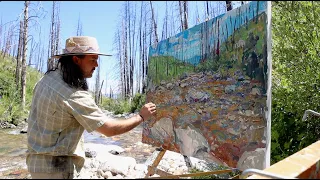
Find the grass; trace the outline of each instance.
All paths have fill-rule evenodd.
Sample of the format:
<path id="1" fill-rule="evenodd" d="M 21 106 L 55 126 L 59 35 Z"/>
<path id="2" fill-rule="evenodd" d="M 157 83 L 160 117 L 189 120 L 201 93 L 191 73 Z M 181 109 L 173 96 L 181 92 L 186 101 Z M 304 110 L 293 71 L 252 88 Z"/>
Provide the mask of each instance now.
<path id="1" fill-rule="evenodd" d="M 150 57 L 149 63 L 148 66 L 148 78 L 151 78 L 156 85 L 159 85 L 161 80 L 167 81 L 171 81 L 179 77 L 185 73 L 192 72 L 194 72 L 195 67 L 191 64 L 184 62 L 182 62 L 178 60 L 171 56 L 158 56 L 156 57 Z"/>
<path id="2" fill-rule="evenodd" d="M 234 171 L 236 172 L 232 172 L 220 174 L 205 175 L 201 176 L 193 176 L 192 179 L 226 179 L 234 177 L 240 174 L 242 172 L 238 171 Z M 215 167 L 212 167 L 211 166 L 210 171 L 214 171 L 230 169 L 230 168 L 225 166 L 219 165 Z M 194 168 L 190 170 L 189 173 L 193 173 L 204 172 L 204 171 Z"/>

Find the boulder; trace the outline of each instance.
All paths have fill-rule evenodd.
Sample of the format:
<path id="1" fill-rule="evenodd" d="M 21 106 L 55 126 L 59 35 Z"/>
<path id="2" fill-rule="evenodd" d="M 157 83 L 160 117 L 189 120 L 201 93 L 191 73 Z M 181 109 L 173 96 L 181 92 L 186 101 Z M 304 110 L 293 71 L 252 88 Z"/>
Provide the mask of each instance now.
<path id="1" fill-rule="evenodd" d="M 104 172 L 109 171 L 113 174 L 125 176 L 127 175 L 130 169 L 134 169 L 134 168 L 136 165 L 136 161 L 134 158 L 130 157 L 116 156 L 117 155 L 107 154 L 103 155 L 105 156 L 100 156 L 100 153 L 97 157 L 101 162 L 101 164 L 99 168 L 97 169 L 101 169 Z M 117 177 L 112 177 L 115 178 Z"/>

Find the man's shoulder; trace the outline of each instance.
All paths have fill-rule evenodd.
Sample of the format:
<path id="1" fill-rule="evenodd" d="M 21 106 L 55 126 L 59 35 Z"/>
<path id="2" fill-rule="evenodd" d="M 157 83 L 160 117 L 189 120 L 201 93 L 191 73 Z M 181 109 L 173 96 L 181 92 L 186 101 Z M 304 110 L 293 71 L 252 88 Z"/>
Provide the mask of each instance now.
<path id="1" fill-rule="evenodd" d="M 64 82 L 61 74 L 60 71 L 56 70 L 55 71 L 51 71 L 46 74 L 45 75 L 39 82 L 39 85 L 43 87 L 41 88 L 47 88 L 51 91 L 55 92 L 59 94 L 65 98 L 67 98 L 72 94 L 77 91 L 77 90 L 71 87 L 66 83 Z"/>
<path id="2" fill-rule="evenodd" d="M 64 86 L 62 77 L 60 73 L 56 70 L 57 71 L 51 71 L 45 74 L 43 78 L 41 79 L 41 83 L 44 84 L 45 84 L 52 88 L 56 88 L 62 86 Z"/>
<path id="3" fill-rule="evenodd" d="M 71 95 L 70 93 L 70 98 L 87 98 L 92 99 L 93 97 L 92 98 L 92 93 L 88 92 L 90 91 L 82 90 L 75 90 Z"/>

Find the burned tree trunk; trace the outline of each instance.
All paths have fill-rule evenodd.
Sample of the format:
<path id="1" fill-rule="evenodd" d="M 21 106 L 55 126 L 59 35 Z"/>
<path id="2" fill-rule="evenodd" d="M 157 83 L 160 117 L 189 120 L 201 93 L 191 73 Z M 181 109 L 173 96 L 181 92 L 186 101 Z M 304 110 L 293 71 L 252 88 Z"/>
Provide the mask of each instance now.
<path id="1" fill-rule="evenodd" d="M 95 101 L 98 106 L 99 103 L 99 98 L 100 100 L 99 96 L 99 92 L 100 78 L 100 66 L 98 66 L 97 69 L 96 77 L 95 88 L 94 95 L 95 93 Z M 99 65 L 100 63 L 100 57 L 98 61 Z"/>
<path id="2" fill-rule="evenodd" d="M 178 1 L 179 5 L 179 13 L 181 25 L 180 28 L 181 26 L 181 31 L 185 30 L 184 29 L 183 25 L 183 21 L 182 8 L 181 1 Z"/>
<path id="3" fill-rule="evenodd" d="M 232 1 L 226 1 L 226 3 L 227 11 L 233 10 L 232 9 Z"/>
<path id="4" fill-rule="evenodd" d="M 54 61 L 52 57 L 54 53 L 54 51 L 55 47 L 54 49 L 55 44 L 54 35 L 55 19 L 54 21 L 55 15 L 55 7 L 56 3 L 57 2 L 53 1 L 52 11 L 51 24 L 50 41 L 50 52 L 48 66 L 48 70 L 53 68 L 54 64 Z"/>
<path id="5" fill-rule="evenodd" d="M 54 56 L 56 53 L 57 55 L 59 50 L 60 34 L 60 16 L 59 18 L 60 10 L 60 6 L 59 3 L 57 7 L 56 10 L 57 8 L 56 19 L 55 34 L 55 43 L 54 52 Z M 56 65 L 56 62 L 54 62 L 54 65 Z"/>
<path id="6" fill-rule="evenodd" d="M 184 30 L 188 29 L 188 17 L 187 19 L 188 15 L 188 8 L 187 1 L 183 1 L 183 8 L 184 22 Z"/>
<path id="7" fill-rule="evenodd" d="M 102 102 L 102 93 L 101 93 L 104 81 L 105 80 L 103 80 L 100 87 L 98 95 L 98 100 L 100 101 L 96 104 L 101 104 Z"/>
<path id="8" fill-rule="evenodd" d="M 124 28 L 123 37 L 123 46 L 124 60 L 124 64 L 125 86 L 125 98 L 128 98 L 129 94 L 129 77 L 128 68 L 129 64 L 128 49 L 128 28 L 126 24 L 127 23 L 123 23 Z M 127 5 L 125 8 L 125 17 L 124 22 L 128 21 L 128 16 Z"/>
<path id="9" fill-rule="evenodd" d="M 77 27 L 77 31 L 76 35 L 78 36 L 82 36 L 82 24 L 80 20 L 80 14 L 79 14 Z"/>
<path id="10" fill-rule="evenodd" d="M 152 3 L 153 2 L 149 1 L 150 3 L 152 16 L 152 20 L 154 29 L 153 28 L 155 38 L 155 42 L 158 43 L 157 27 L 157 24 L 155 20 L 154 9 L 153 8 Z"/>
<path id="11" fill-rule="evenodd" d="M 141 89 L 140 85 L 143 81 L 143 60 L 142 55 L 143 51 L 142 42 L 142 19 L 143 15 L 142 17 L 143 11 L 143 0 L 141 3 L 140 15 L 139 30 L 139 65 L 138 82 L 139 88 L 138 92 L 141 93 L 142 91 L 142 87 Z"/>
<path id="12" fill-rule="evenodd" d="M 23 22 L 21 19 L 20 24 L 19 36 L 18 45 L 18 50 L 16 58 L 17 63 L 16 66 L 15 78 L 16 82 L 16 86 L 17 90 L 18 90 L 20 86 L 21 70 L 21 63 L 22 49 L 23 45 L 22 47 L 23 41 Z"/>
<path id="13" fill-rule="evenodd" d="M 13 35 L 14 27 L 15 26 L 11 25 L 7 33 L 7 37 L 4 39 L 6 40 L 5 44 L 5 48 L 3 54 L 3 58 L 7 55 L 11 54 L 10 53 L 10 51 L 12 47 L 12 39 Z"/>
<path id="14" fill-rule="evenodd" d="M 23 53 L 22 63 L 21 80 L 21 104 L 23 111 L 25 107 L 25 103 L 26 87 L 26 66 L 27 52 L 27 48 L 28 26 L 28 7 L 30 2 L 29 1 L 25 1 L 24 17 L 24 21 L 23 26 L 24 24 L 23 37 L 23 49 L 22 53 Z"/>
<path id="15" fill-rule="evenodd" d="M 58 53 L 59 44 L 60 24 L 59 12 L 60 10 L 59 5 L 56 4 L 56 1 L 53 1 L 52 10 L 50 33 L 50 38 L 49 49 L 48 51 L 50 55 L 49 56 L 48 62 L 47 64 L 48 70 L 53 68 L 54 66 L 55 68 L 56 63 L 54 59 L 52 56 Z"/>

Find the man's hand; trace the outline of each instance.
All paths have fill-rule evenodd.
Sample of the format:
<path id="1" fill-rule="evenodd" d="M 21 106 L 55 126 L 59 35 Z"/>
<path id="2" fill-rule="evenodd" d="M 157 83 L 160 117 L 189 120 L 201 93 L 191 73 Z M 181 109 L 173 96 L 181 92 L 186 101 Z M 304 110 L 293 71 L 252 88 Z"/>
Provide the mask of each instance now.
<path id="1" fill-rule="evenodd" d="M 125 133 L 129 131 L 137 126 L 142 122 L 140 116 L 139 118 L 138 115 L 125 120 L 115 121 L 106 121 L 101 127 L 97 128 L 97 130 L 99 133 L 103 134 L 108 137 Z M 146 103 L 140 110 L 139 115 L 141 115 L 144 120 L 146 120 L 156 113 L 156 105 L 152 103 Z"/>
<path id="2" fill-rule="evenodd" d="M 156 105 L 151 102 L 146 104 L 140 109 L 139 115 L 142 116 L 143 119 L 146 120 L 150 118 L 152 116 L 156 114 Z"/>

